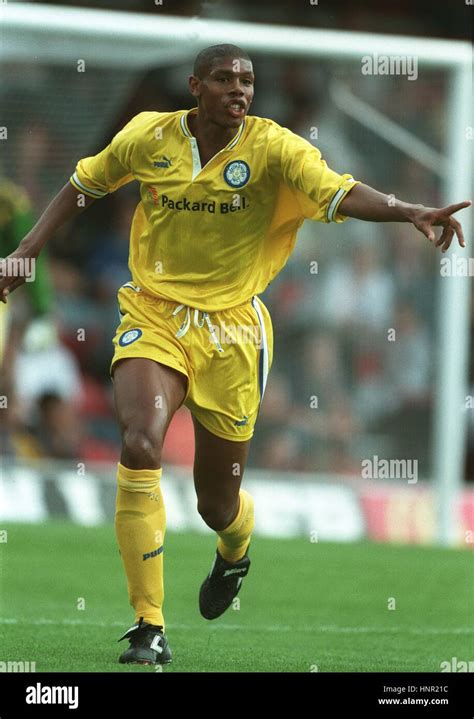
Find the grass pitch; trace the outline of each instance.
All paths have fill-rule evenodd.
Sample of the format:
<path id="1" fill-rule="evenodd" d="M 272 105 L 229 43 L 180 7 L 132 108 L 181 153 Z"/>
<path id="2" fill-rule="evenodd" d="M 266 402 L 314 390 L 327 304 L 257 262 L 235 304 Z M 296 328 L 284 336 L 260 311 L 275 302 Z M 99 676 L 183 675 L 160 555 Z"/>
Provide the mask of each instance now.
<path id="1" fill-rule="evenodd" d="M 248 671 L 253 672 L 398 672 L 439 671 L 442 661 L 467 661 L 473 657 L 472 594 L 474 574 L 471 551 L 391 546 L 364 542 L 353 544 L 313 543 L 307 539 L 277 540 L 253 536 L 250 552 L 252 566 L 238 596 L 240 605 L 210 623 L 199 615 L 198 590 L 209 569 L 215 552 L 215 535 L 167 533 L 165 544 L 165 610 L 166 631 L 173 654 L 173 663 L 162 668 L 164 672 Z M 36 671 L 153 672 L 156 668 L 117 664 L 118 655 L 129 643 L 116 641 L 134 622 L 112 525 L 89 528 L 52 520 L 41 525 L 6 524 L 7 542 L 0 544 L 0 661 L 35 661 Z"/>

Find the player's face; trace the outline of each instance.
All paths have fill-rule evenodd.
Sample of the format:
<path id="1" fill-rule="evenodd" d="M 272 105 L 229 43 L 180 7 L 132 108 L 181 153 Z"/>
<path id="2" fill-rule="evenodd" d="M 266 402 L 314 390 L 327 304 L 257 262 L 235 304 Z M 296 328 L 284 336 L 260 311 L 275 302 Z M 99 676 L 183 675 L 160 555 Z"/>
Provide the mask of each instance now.
<path id="1" fill-rule="evenodd" d="M 194 76 L 190 77 L 190 86 L 192 94 L 199 99 L 199 113 L 212 119 L 215 123 L 224 127 L 238 127 L 242 122 L 249 109 L 254 93 L 254 75 L 251 61 L 241 58 L 228 57 L 215 60 L 206 76 L 202 80 Z"/>

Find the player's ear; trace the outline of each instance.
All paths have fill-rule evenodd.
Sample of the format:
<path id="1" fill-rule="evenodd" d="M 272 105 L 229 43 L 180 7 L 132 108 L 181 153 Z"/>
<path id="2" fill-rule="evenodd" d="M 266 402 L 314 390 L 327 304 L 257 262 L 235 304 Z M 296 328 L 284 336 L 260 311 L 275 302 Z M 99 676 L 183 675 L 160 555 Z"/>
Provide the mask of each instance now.
<path id="1" fill-rule="evenodd" d="M 191 94 L 198 99 L 200 94 L 200 84 L 201 82 L 199 78 L 193 75 L 190 75 L 188 81 Z"/>

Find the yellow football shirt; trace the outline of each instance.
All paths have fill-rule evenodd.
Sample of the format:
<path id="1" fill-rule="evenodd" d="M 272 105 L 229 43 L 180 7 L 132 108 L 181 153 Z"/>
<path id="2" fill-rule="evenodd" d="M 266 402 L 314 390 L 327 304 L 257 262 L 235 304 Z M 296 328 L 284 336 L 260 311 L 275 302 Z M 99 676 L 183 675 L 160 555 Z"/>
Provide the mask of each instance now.
<path id="1" fill-rule="evenodd" d="M 287 261 L 294 247 L 297 231 L 305 218 L 325 222 L 342 222 L 347 218 L 338 213 L 339 203 L 356 183 L 350 174 L 340 175 L 328 168 L 319 151 L 307 141 L 271 120 L 254 116 L 247 116 L 232 140 L 202 168 L 197 143 L 189 129 L 186 116 L 198 108 L 173 112 L 143 112 L 134 117 L 112 140 L 110 144 L 97 155 L 80 160 L 70 181 L 78 190 L 93 197 L 100 198 L 134 179 L 140 183 L 140 201 L 134 214 L 131 228 L 129 266 L 134 283 L 150 294 L 211 312 L 236 306 L 263 292 Z"/>

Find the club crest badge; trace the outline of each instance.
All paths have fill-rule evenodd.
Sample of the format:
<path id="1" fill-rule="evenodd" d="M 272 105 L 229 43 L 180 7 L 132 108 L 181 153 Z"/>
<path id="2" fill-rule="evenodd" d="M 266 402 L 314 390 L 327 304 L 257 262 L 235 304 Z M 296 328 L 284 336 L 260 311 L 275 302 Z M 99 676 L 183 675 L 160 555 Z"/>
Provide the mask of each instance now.
<path id="1" fill-rule="evenodd" d="M 125 332 L 120 336 L 119 341 L 119 346 L 126 346 L 132 343 L 142 336 L 142 330 L 138 329 L 133 329 Z"/>
<path id="2" fill-rule="evenodd" d="M 236 160 L 228 163 L 224 169 L 224 179 L 229 186 L 233 188 L 241 188 L 248 182 L 250 175 L 250 169 L 248 164 L 242 160 Z"/>

